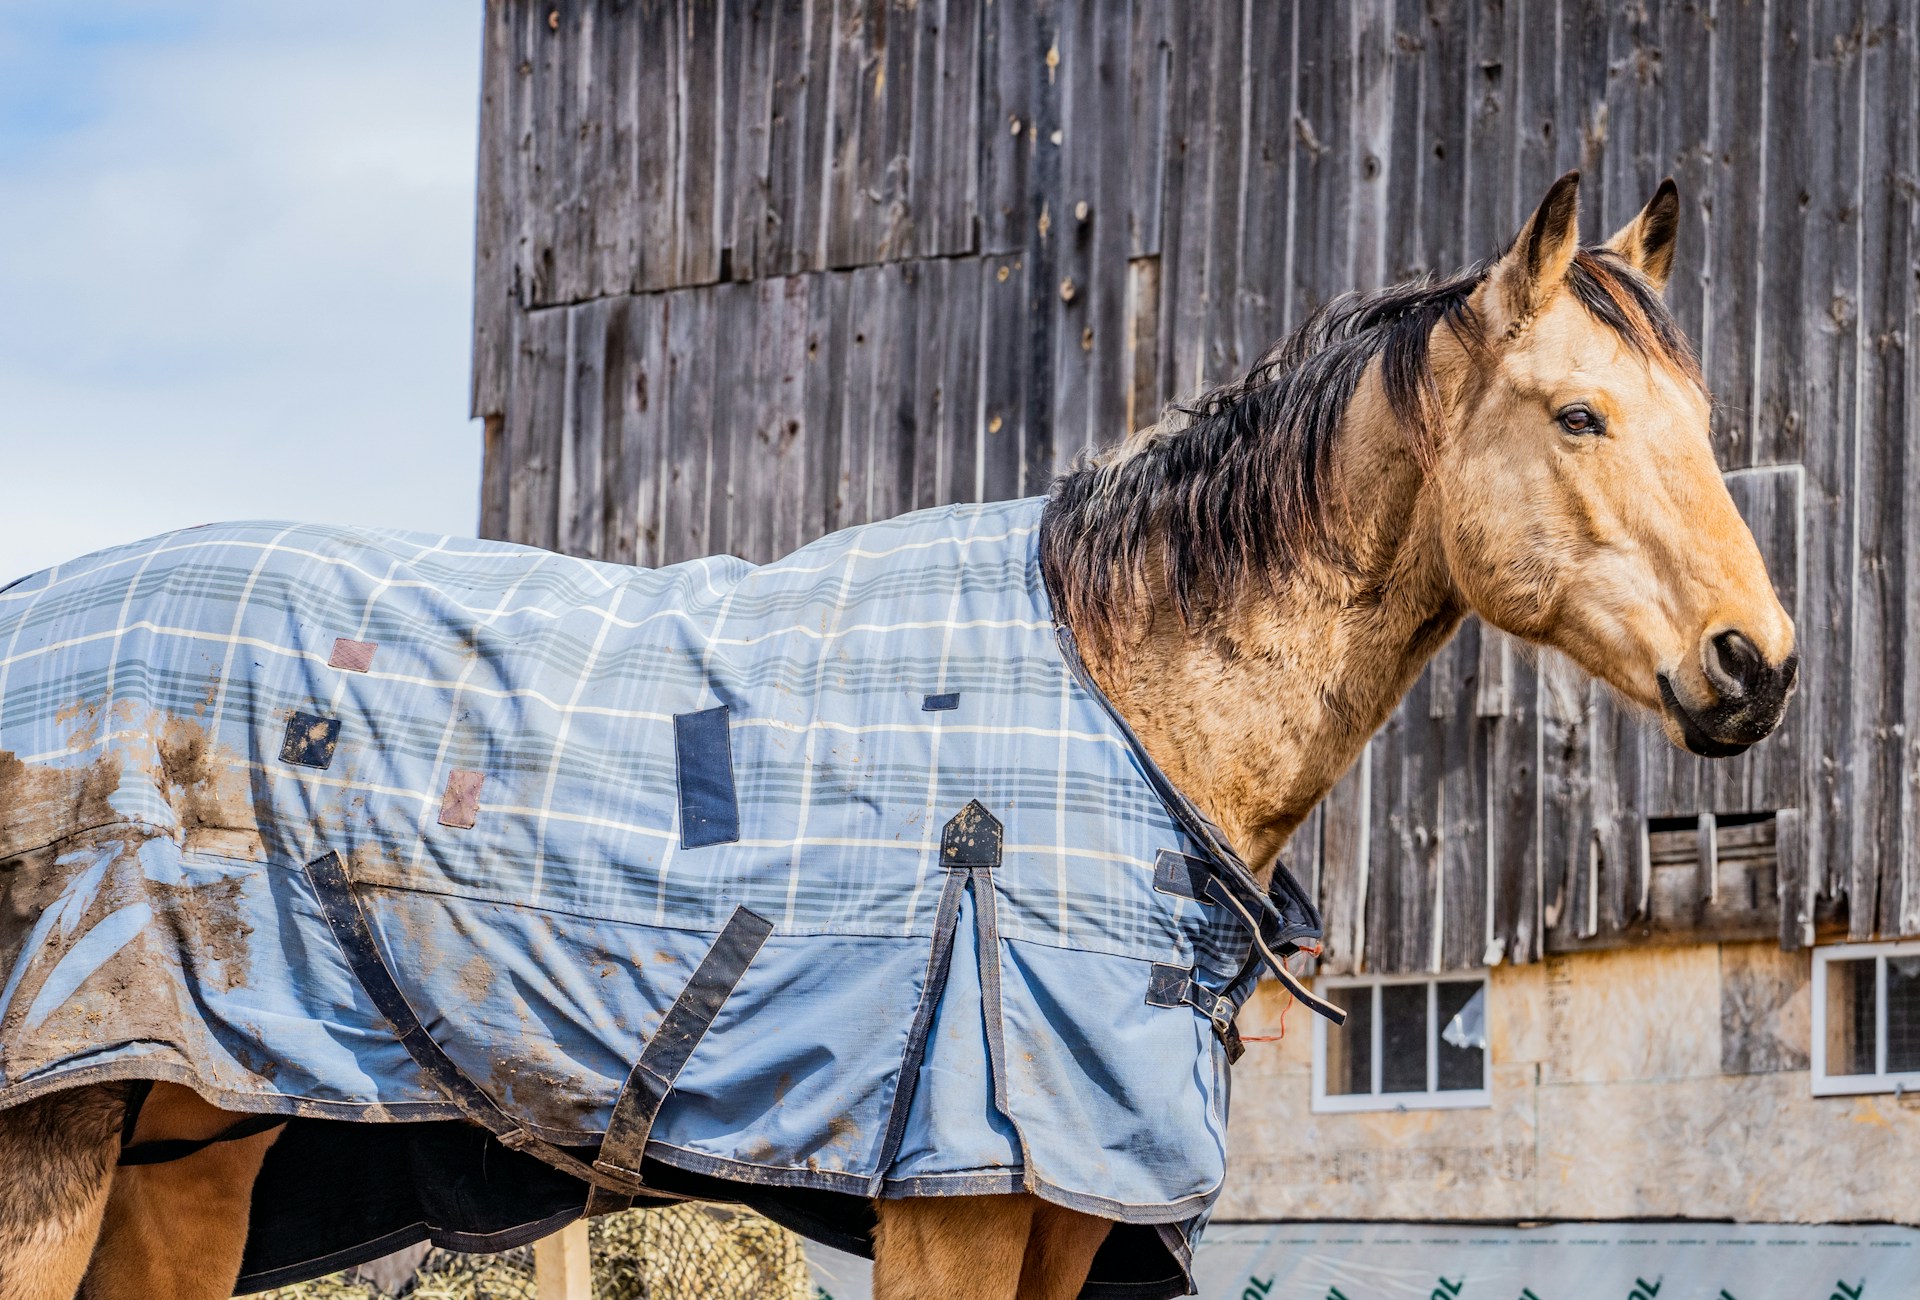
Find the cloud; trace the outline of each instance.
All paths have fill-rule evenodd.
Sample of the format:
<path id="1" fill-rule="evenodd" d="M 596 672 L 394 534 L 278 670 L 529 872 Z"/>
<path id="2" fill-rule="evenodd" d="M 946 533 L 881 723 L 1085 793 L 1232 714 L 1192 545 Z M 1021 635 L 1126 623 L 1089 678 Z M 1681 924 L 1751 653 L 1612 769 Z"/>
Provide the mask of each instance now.
<path id="1" fill-rule="evenodd" d="M 437 0 L 371 10 L 302 1 L 89 7 L 84 17 L 48 19 L 43 8 L 0 7 L 0 320 L 0 580 L 95 548 L 214 518 L 292 518 L 471 533 L 476 517 L 481 435 L 467 417 L 476 113 L 481 20 L 477 5 Z"/>

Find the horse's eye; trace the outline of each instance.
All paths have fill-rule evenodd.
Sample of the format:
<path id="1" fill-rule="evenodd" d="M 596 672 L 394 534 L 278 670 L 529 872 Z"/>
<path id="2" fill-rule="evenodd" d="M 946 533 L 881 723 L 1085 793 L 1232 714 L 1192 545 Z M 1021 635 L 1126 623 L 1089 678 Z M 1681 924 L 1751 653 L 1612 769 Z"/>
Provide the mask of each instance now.
<path id="1" fill-rule="evenodd" d="M 1603 426 L 1599 416 L 1589 408 L 1581 405 L 1572 405 L 1559 412 L 1558 421 L 1567 432 L 1575 434 L 1590 435 L 1603 432 Z"/>

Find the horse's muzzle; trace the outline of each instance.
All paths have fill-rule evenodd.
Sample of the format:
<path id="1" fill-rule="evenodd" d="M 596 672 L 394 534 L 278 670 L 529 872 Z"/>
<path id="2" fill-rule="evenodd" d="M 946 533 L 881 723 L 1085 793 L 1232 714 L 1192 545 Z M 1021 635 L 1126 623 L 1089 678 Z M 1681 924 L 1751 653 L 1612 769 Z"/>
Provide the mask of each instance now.
<path id="1" fill-rule="evenodd" d="M 1662 706 L 1678 727 L 1687 749 L 1700 756 L 1719 758 L 1737 756 L 1776 730 L 1798 681 L 1799 656 L 1792 652 L 1780 664 L 1769 665 L 1747 637 L 1734 630 L 1715 635 L 1703 648 L 1701 658 L 1705 676 L 1717 695 L 1712 705 L 1698 709 L 1689 708 L 1676 692 L 1671 677 L 1664 672 L 1657 676 Z"/>

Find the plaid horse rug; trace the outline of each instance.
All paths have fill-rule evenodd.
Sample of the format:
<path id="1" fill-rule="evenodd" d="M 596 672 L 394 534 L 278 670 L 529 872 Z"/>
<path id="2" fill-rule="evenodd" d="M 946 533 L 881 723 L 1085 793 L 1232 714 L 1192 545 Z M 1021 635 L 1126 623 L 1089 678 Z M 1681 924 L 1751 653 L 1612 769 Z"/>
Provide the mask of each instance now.
<path id="1" fill-rule="evenodd" d="M 478 1120 L 505 1146 L 585 1175 L 598 1142 L 602 1197 L 681 1182 L 748 1200 L 837 1244 L 859 1243 L 866 1197 L 1026 1191 L 1124 1223 L 1089 1294 L 1173 1294 L 1223 1177 L 1232 1017 L 1261 970 L 1319 931 L 1313 905 L 1282 868 L 1267 894 L 1157 769 L 1085 674 L 1039 576 L 1040 500 L 935 510 L 841 532 L 764 567 L 721 556 L 649 571 L 501 544 L 379 531 L 261 523 L 206 526 L 103 552 L 0 588 L 0 1104 L 91 1081 L 170 1079 L 236 1111 L 351 1122 Z M 250 1245 L 248 1281 L 283 1281 L 395 1247 L 392 1232 L 299 1256 Z"/>

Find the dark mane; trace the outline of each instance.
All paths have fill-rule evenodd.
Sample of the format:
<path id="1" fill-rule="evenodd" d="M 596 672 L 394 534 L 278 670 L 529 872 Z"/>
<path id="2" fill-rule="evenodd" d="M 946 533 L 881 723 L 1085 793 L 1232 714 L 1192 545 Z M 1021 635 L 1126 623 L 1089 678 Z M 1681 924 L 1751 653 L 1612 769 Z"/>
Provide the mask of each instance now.
<path id="1" fill-rule="evenodd" d="M 1231 599 L 1251 582 L 1275 589 L 1306 559 L 1346 562 L 1328 527 L 1332 454 L 1348 406 L 1367 366 L 1378 357 L 1386 402 L 1415 455 L 1426 464 L 1434 452 L 1442 414 L 1428 346 L 1435 327 L 1445 325 L 1471 351 L 1487 346 L 1483 326 L 1469 300 L 1494 263 L 1489 260 L 1447 279 L 1427 279 L 1332 299 L 1262 357 L 1244 377 L 1173 408 L 1143 443 L 1072 470 L 1054 482 L 1041 524 L 1041 564 L 1058 615 L 1094 646 L 1110 645 L 1129 598 L 1146 592 L 1156 571 L 1183 623 L 1191 629 L 1222 599 Z M 1683 334 L 1654 288 L 1612 253 L 1591 248 L 1576 254 L 1566 281 L 1585 309 L 1642 356 L 1663 360 L 1703 387 L 1698 365 Z"/>

